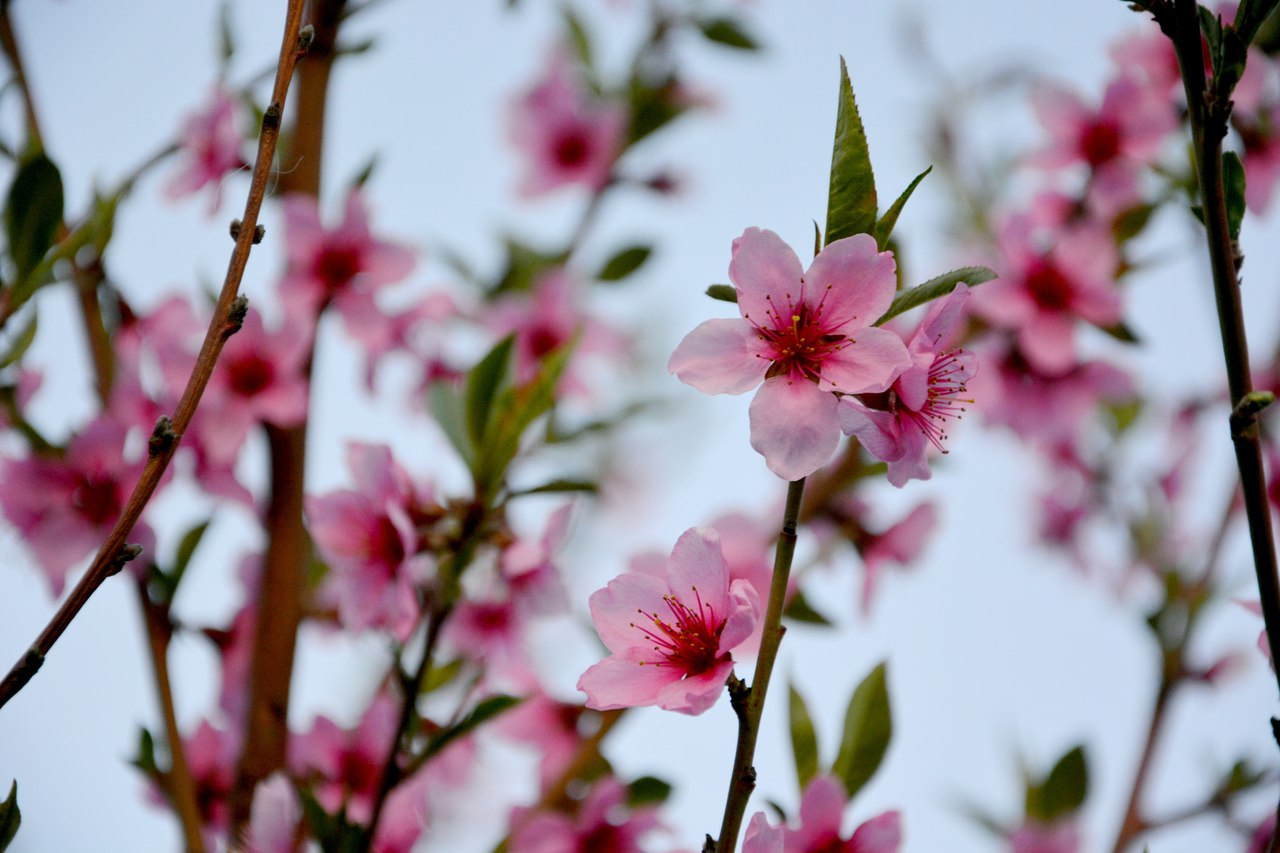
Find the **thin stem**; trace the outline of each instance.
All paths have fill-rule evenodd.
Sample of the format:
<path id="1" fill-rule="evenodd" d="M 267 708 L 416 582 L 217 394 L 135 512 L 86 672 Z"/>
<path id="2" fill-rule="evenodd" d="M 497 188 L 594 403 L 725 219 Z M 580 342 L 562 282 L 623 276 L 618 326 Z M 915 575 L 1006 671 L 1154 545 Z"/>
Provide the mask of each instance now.
<path id="1" fill-rule="evenodd" d="M 1230 109 L 1230 101 L 1209 93 L 1206 83 L 1196 0 L 1176 0 L 1172 20 L 1161 22 L 1175 45 L 1185 89 L 1193 143 L 1192 147 L 1199 186 L 1232 408 L 1231 433 L 1240 476 L 1263 615 L 1273 659 L 1280 659 L 1280 573 L 1277 566 L 1256 415 L 1239 419 L 1240 405 L 1252 390 L 1247 341 L 1236 266 L 1236 254 L 1227 217 L 1222 166 L 1222 145 Z"/>
<path id="2" fill-rule="evenodd" d="M 288 711 L 298 629 L 302 617 L 306 567 L 311 557 L 311 542 L 303 523 L 304 478 L 306 465 L 307 422 L 305 418 L 298 425 L 285 428 L 266 426 L 270 463 L 270 494 L 263 524 L 268 536 L 257 600 L 258 614 L 252 645 L 244 744 L 229 799 L 231 834 L 235 838 L 249 818 L 253 792 L 257 784 L 285 765 L 288 730 Z M 307 5 L 308 24 L 313 28 L 309 50 L 298 66 L 295 112 L 287 155 L 291 169 L 280 176 L 279 193 L 303 193 L 318 199 L 320 194 L 326 105 L 338 23 L 344 0 L 311 0 Z M 314 334 L 304 370 L 310 385 Z"/>
<path id="3" fill-rule="evenodd" d="M 754 752 L 769 682 L 785 627 L 781 623 L 797 536 L 796 528 L 801 509 L 805 483 L 803 478 L 789 483 L 782 526 L 777 543 L 774 565 L 761 642 L 751 686 L 747 688 L 735 679 L 730 685 L 731 700 L 739 721 L 737 748 L 718 841 L 713 841 L 708 837 L 705 849 L 712 853 L 732 853 L 735 849 L 747 803 L 755 785 Z"/>
<path id="4" fill-rule="evenodd" d="M 1120 829 L 1113 847 L 1114 853 L 1122 853 L 1151 826 L 1141 815 L 1141 800 L 1156 747 L 1166 719 L 1169 703 L 1179 682 L 1172 681 L 1162 674 L 1161 683 L 1158 690 L 1146 739 Z"/>
<path id="5" fill-rule="evenodd" d="M 44 148 L 38 120 L 26 75 L 25 68 L 13 29 L 9 8 L 12 0 L 0 0 L 0 46 L 10 64 L 22 101 L 31 145 L 38 150 Z"/>
<path id="6" fill-rule="evenodd" d="M 179 817 L 187 853 L 203 853 L 205 847 L 201 831 L 202 825 L 194 784 L 185 756 L 185 750 L 178 725 L 167 661 L 172 625 L 166 606 L 158 605 L 149 598 L 145 580 L 138 579 L 135 586 L 144 618 L 153 672 L 163 716 L 170 761 L 169 771 L 165 775 L 168 794 Z"/>
<path id="7" fill-rule="evenodd" d="M 298 36 L 303 0 L 290 0 L 271 106 L 263 123 L 250 191 L 247 199 L 240 232 L 206 336 L 190 378 L 179 401 L 167 430 L 160 430 L 141 475 L 119 518 L 87 571 L 42 632 L 0 683 L 0 708 L 31 680 L 56 642 L 104 580 L 119 570 L 134 551 L 125 551 L 125 541 L 147 505 L 192 418 L 225 341 L 237 326 L 231 315 L 252 246 L 257 221 L 272 164 L 279 130 L 279 118 L 298 53 Z"/>

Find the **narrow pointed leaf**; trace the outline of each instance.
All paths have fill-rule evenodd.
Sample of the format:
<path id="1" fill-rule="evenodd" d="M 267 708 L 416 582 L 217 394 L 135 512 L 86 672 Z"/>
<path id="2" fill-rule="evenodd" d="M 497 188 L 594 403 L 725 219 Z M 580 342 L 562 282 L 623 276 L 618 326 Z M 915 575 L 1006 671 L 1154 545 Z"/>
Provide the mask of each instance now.
<path id="1" fill-rule="evenodd" d="M 993 280 L 997 277 L 994 271 L 981 266 L 959 268 L 940 275 L 920 285 L 903 291 L 897 295 L 884 315 L 878 319 L 874 325 L 880 325 L 905 312 L 951 293 L 959 283 L 963 282 L 972 287 Z"/>
<path id="2" fill-rule="evenodd" d="M 1262 24 L 1280 4 L 1280 0 L 1242 0 L 1238 8 L 1234 21 L 1234 27 L 1242 42 L 1247 46 L 1252 44 Z"/>
<path id="3" fill-rule="evenodd" d="M 581 17 L 567 4 L 561 8 L 565 26 L 569 33 L 569 41 L 578 59 L 584 67 L 590 69 L 593 64 L 593 53 L 590 38 Z"/>
<path id="4" fill-rule="evenodd" d="M 892 734 L 891 710 L 886 678 L 886 665 L 883 661 L 871 671 L 853 693 L 845 715 L 842 740 L 832 771 L 843 783 L 850 800 L 868 782 L 878 768 L 888 748 Z"/>
<path id="5" fill-rule="evenodd" d="M 791 621 L 813 625 L 828 626 L 832 624 L 823 614 L 815 609 L 800 590 L 797 590 L 788 601 L 783 613 L 783 618 Z"/>
<path id="6" fill-rule="evenodd" d="M 17 799 L 17 783 L 14 779 L 8 796 L 4 802 L 0 803 L 0 853 L 6 850 L 16 835 L 21 823 L 21 815 Z"/>
<path id="7" fill-rule="evenodd" d="M 524 495 L 582 492 L 594 494 L 599 492 L 599 484 L 593 481 L 565 479 L 556 479 L 534 487 L 520 489 L 511 493 L 512 497 Z"/>
<path id="8" fill-rule="evenodd" d="M 808 783 L 817 775 L 819 751 L 814 726 L 805 702 L 801 694 L 792 685 L 789 689 L 790 698 L 789 711 L 789 724 L 792 750 L 799 789 L 804 790 Z"/>
<path id="9" fill-rule="evenodd" d="M 514 335 L 508 335 L 496 344 L 470 372 L 467 377 L 465 397 L 466 425 L 468 436 L 478 446 L 487 429 L 495 398 L 507 377 L 514 343 Z"/>
<path id="10" fill-rule="evenodd" d="M 429 386 L 427 394 L 427 405 L 430 413 L 469 468 L 474 471 L 476 455 L 475 446 L 468 435 L 465 407 L 461 392 L 447 381 L 436 381 Z"/>
<path id="11" fill-rule="evenodd" d="M 415 763 L 423 762 L 438 753 L 455 740 L 469 733 L 483 723 L 501 714 L 523 701 L 521 697 L 499 694 L 483 700 L 456 724 L 435 734 L 431 739 L 424 752 Z"/>
<path id="12" fill-rule="evenodd" d="M 1246 206 L 1245 198 L 1246 178 L 1243 166 L 1239 157 L 1235 152 L 1228 151 L 1223 154 L 1223 177 L 1229 233 L 1232 240 L 1238 240 Z"/>
<path id="13" fill-rule="evenodd" d="M 19 361 L 32 344 L 34 340 L 38 326 L 38 314 L 33 312 L 25 325 L 12 338 L 8 348 L 0 359 L 0 368 L 7 367 Z"/>
<path id="14" fill-rule="evenodd" d="M 1086 799 L 1088 790 L 1088 778 L 1087 763 L 1083 746 L 1078 745 L 1062 756 L 1041 784 L 1028 785 L 1026 796 L 1026 814 L 1039 821 L 1049 823 L 1078 811 Z"/>
<path id="15" fill-rule="evenodd" d="M 697 25 L 705 38 L 712 42 L 735 49 L 747 51 L 754 51 L 759 49 L 759 42 L 746 31 L 738 21 L 727 17 L 719 17 L 698 21 Z"/>
<path id="16" fill-rule="evenodd" d="M 909 185 L 877 222 L 875 228 L 875 233 L 878 249 L 883 252 L 888 245 L 890 237 L 903 208 L 917 187 L 931 171 L 933 167 L 929 166 L 912 180 Z"/>
<path id="17" fill-rule="evenodd" d="M 646 245 L 635 245 L 626 248 L 613 255 L 603 266 L 595 277 L 599 280 L 605 282 L 614 282 L 622 280 L 635 272 L 648 260 L 652 253 L 652 246 Z"/>
<path id="18" fill-rule="evenodd" d="M 43 155 L 37 155 L 23 164 L 15 176 L 9 190 L 6 206 L 5 217 L 10 256 L 16 268 L 15 282 L 23 282 L 36 267 L 52 245 L 63 216 L 63 185 L 59 170 L 53 162 Z"/>
<path id="19" fill-rule="evenodd" d="M 828 205 L 825 234 L 825 244 L 859 233 L 872 233 L 875 227 L 877 208 L 876 191 L 866 136 L 856 104 L 845 61 L 841 58 L 841 77 L 834 144 L 830 176 Z"/>
<path id="20" fill-rule="evenodd" d="M 706 294 L 714 299 L 737 304 L 737 290 L 731 285 L 725 284 L 711 284 L 706 290 Z"/>

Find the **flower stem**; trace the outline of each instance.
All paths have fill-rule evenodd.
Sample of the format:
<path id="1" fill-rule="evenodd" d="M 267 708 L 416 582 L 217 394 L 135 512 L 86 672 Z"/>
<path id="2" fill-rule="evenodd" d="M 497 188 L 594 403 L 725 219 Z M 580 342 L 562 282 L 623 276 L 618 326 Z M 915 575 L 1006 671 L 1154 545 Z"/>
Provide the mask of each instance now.
<path id="1" fill-rule="evenodd" d="M 719 839 L 714 841 L 708 836 L 704 853 L 731 853 L 735 848 L 748 801 L 755 785 L 754 751 L 769 682 L 785 628 L 781 623 L 797 537 L 796 530 L 803 497 L 805 482 L 803 478 L 789 483 L 781 532 L 778 539 L 762 638 L 752 682 L 749 688 L 736 681 L 730 685 L 731 698 L 739 723 L 737 746 Z"/>
<path id="2" fill-rule="evenodd" d="M 147 505 L 192 418 L 227 337 L 236 329 L 228 320 L 246 266 L 275 151 L 279 128 L 278 121 L 264 121 L 259 137 L 259 145 L 241 229 L 212 318 L 193 371 L 171 419 L 171 429 L 164 431 L 170 440 L 156 442 L 143 471 L 119 518 L 87 571 L 34 642 L 0 682 L 0 708 L 30 681 L 51 649 L 100 585 L 137 552 L 127 550 L 125 541 Z M 297 37 L 304 0 L 290 0 L 272 98 L 271 115 L 280 115 L 298 53 Z"/>

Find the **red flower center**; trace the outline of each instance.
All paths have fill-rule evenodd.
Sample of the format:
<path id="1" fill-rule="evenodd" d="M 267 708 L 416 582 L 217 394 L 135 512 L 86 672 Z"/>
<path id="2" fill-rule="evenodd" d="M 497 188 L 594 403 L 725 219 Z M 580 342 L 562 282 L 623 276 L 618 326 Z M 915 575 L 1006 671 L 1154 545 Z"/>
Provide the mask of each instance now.
<path id="1" fill-rule="evenodd" d="M 903 407 L 902 415 L 912 420 L 934 446 L 944 454 L 948 452 L 942 445 L 947 438 L 946 422 L 952 419 L 959 419 L 966 410 L 964 404 L 970 404 L 974 401 L 959 397 L 968 390 L 963 379 L 967 372 L 966 365 L 960 361 L 961 350 L 955 350 L 936 355 L 928 372 L 928 391 L 926 401 L 918 412 Z"/>
<path id="2" fill-rule="evenodd" d="M 119 513 L 121 505 L 117 484 L 113 479 L 99 475 L 86 475 L 81 477 L 73 490 L 71 498 L 72 504 L 76 511 L 94 526 L 101 526 L 113 522 Z"/>
<path id="3" fill-rule="evenodd" d="M 325 286 L 331 292 L 345 287 L 361 270 L 361 254 L 352 246 L 333 246 L 322 249 L 314 263 L 314 274 Z"/>
<path id="4" fill-rule="evenodd" d="M 1042 259 L 1033 264 L 1025 279 L 1026 286 L 1036 304 L 1045 309 L 1059 311 L 1068 309 L 1072 301 L 1074 290 L 1073 284 L 1054 263 L 1046 259 Z"/>
<path id="5" fill-rule="evenodd" d="M 719 657 L 719 640 L 725 624 L 718 620 L 712 606 L 701 601 L 696 586 L 693 590 L 696 609 L 686 604 L 674 595 L 666 595 L 663 599 L 671 615 L 667 620 L 656 612 L 637 611 L 654 625 L 652 629 L 631 623 L 654 643 L 653 648 L 662 659 L 650 662 L 655 666 L 675 668 L 690 676 L 701 674 L 713 668 Z"/>
<path id="6" fill-rule="evenodd" d="M 229 383 L 232 390 L 239 395 L 250 398 L 271 385 L 275 372 L 273 364 L 256 353 L 247 353 L 229 363 Z"/>
<path id="7" fill-rule="evenodd" d="M 1119 128 L 1109 121 L 1100 121 L 1090 124 L 1082 133 L 1080 147 L 1085 159 L 1091 167 L 1096 168 L 1113 160 L 1120 152 L 1121 135 Z"/>
<path id="8" fill-rule="evenodd" d="M 845 335 L 828 333 L 830 326 L 824 321 L 823 310 L 826 296 L 832 287 L 828 285 L 817 305 L 813 307 L 803 300 L 796 304 L 791 294 L 786 294 L 787 305 L 781 311 L 768 295 L 767 322 L 762 325 L 748 319 L 756 328 L 758 337 L 770 345 L 773 362 L 765 377 L 798 374 L 814 382 L 820 380 L 822 364 L 829 356 L 854 342 Z"/>
<path id="9" fill-rule="evenodd" d="M 562 168 L 571 169 L 580 167 L 587 161 L 590 150 L 590 140 L 583 128 L 573 127 L 568 129 L 556 139 L 552 152 L 556 163 Z"/>
<path id="10" fill-rule="evenodd" d="M 388 578 L 393 576 L 406 557 L 405 547 L 399 531 L 389 517 L 383 516 L 377 522 L 371 533 L 368 544 L 370 558 L 383 566 Z"/>

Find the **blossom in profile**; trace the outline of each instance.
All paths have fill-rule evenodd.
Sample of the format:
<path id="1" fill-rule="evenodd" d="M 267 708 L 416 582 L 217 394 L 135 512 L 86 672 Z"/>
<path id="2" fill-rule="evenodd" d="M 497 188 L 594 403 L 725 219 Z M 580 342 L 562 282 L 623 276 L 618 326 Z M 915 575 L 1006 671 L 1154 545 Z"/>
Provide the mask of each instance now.
<path id="1" fill-rule="evenodd" d="M 236 119 L 235 102 L 225 90 L 216 88 L 203 108 L 187 118 L 181 131 L 179 144 L 182 155 L 182 168 L 165 187 L 166 194 L 174 199 L 194 193 L 211 183 L 215 187 L 210 213 L 214 212 L 220 204 L 221 191 L 220 186 L 224 176 L 247 165 L 241 154 L 242 132 Z"/>
<path id="2" fill-rule="evenodd" d="M 578 688 L 587 694 L 587 706 L 599 710 L 648 705 L 689 714 L 700 714 L 714 704 L 734 666 L 731 652 L 750 637 L 760 616 L 760 600 L 750 582 L 740 579 L 731 582 L 717 532 L 706 527 L 687 530 L 674 545 L 664 578 L 641 572 L 625 572 L 588 599 L 594 625 L 611 656 L 589 668 L 578 681 Z"/>
<path id="3" fill-rule="evenodd" d="M 950 295 L 933 303 L 907 345 L 913 364 L 899 376 L 884 394 L 842 397 L 839 403 L 840 422 L 843 432 L 856 435 L 870 454 L 888 464 L 888 481 L 901 488 L 910 479 L 928 480 L 931 476 L 927 453 L 930 446 L 943 453 L 948 421 L 959 418 L 965 410 L 967 382 L 976 371 L 976 360 L 970 351 L 945 347 L 962 317 L 963 305 L 970 292 L 962 282 Z"/>
<path id="4" fill-rule="evenodd" d="M 302 809 L 296 793 L 286 774 L 277 771 L 255 788 L 244 845 L 245 853 L 293 853 L 296 848 L 295 839 L 302 816 Z"/>
<path id="5" fill-rule="evenodd" d="M 1067 818 L 1046 824 L 1030 819 L 1008 836 L 1011 853 L 1077 853 L 1081 848 L 1080 831 L 1074 820 Z"/>
<path id="6" fill-rule="evenodd" d="M 575 72 L 565 49 L 553 50 L 545 78 L 515 101 L 510 114 L 509 135 L 512 142 L 528 160 L 527 171 L 519 189 L 526 198 L 544 194 L 563 186 L 577 184 L 596 191 L 608 183 L 616 159 L 621 152 L 627 125 L 626 111 L 621 104 L 611 103 L 592 92 Z"/>
<path id="7" fill-rule="evenodd" d="M 763 812 L 757 812 L 751 819 L 747 827 L 743 840 L 742 853 L 784 853 L 784 828 L 770 825 L 766 816 Z"/>
<path id="8" fill-rule="evenodd" d="M 897 853 L 901 843 L 901 818 L 897 810 L 885 812 L 861 824 L 847 840 L 842 837 L 841 829 L 847 798 L 843 785 L 833 776 L 826 774 L 813 778 L 806 787 L 801 800 L 799 826 L 785 830 L 785 853 Z"/>
<path id="9" fill-rule="evenodd" d="M 837 447 L 840 431 L 836 395 L 885 392 L 900 373 L 913 363 L 900 337 L 891 331 L 871 326 L 890 306 L 897 286 L 893 254 L 877 251 L 875 239 L 864 233 L 835 241 L 824 248 L 805 271 L 793 250 L 772 231 L 750 228 L 734 241 L 729 276 L 736 288 L 741 318 L 706 320 L 687 335 L 669 359 L 668 369 L 684 382 L 708 394 L 741 394 L 759 387 L 749 409 L 751 446 L 763 455 L 770 470 L 787 481 L 804 478 L 828 461 Z"/>

